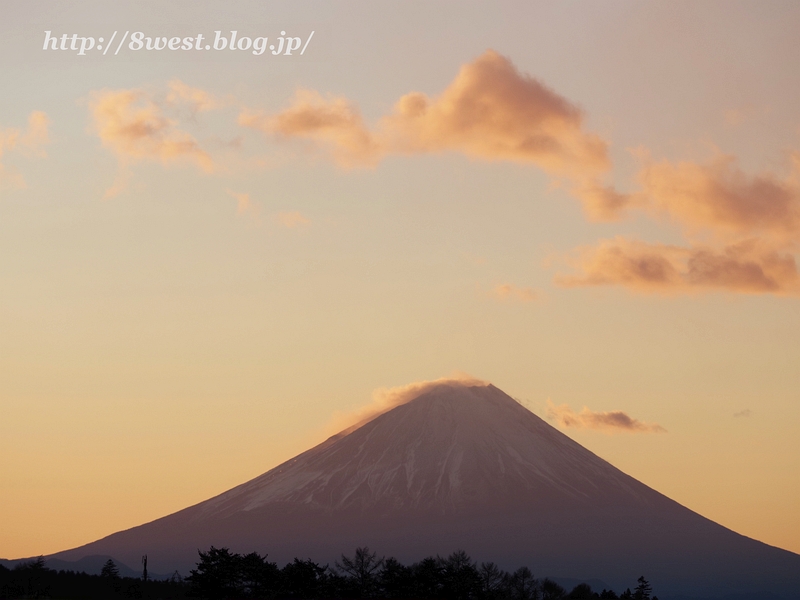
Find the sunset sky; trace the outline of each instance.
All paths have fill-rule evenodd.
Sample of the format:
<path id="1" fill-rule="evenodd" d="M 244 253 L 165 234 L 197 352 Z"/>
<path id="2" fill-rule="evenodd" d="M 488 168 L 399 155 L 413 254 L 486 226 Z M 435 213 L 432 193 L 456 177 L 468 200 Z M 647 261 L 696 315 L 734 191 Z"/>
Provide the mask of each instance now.
<path id="1" fill-rule="evenodd" d="M 800 2 L 722 0 L 698 2 L 456 1 L 288 2 L 4 2 L 0 20 L 0 455 L 0 558 L 21 558 L 71 548 L 184 508 L 261 474 L 348 424 L 390 388 L 462 373 L 491 382 L 600 457 L 698 513 L 749 537 L 800 553 L 800 35 Z M 191 50 L 129 49 L 70 51 L 71 36 L 109 39 L 113 32 L 193 40 Z M 214 42 L 216 30 L 225 38 L 300 38 L 291 55 L 196 48 Z M 42 50 L 46 31 L 67 36 L 66 49 Z"/>

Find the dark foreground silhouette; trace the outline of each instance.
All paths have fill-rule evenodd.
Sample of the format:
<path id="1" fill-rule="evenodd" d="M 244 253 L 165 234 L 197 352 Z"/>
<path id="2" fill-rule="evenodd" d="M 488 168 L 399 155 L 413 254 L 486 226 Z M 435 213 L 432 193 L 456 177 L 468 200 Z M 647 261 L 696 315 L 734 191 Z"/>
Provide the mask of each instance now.
<path id="1" fill-rule="evenodd" d="M 464 551 L 456 551 L 448 557 L 428 557 L 407 567 L 393 558 L 379 558 L 367 548 L 357 548 L 353 557 L 343 556 L 333 567 L 296 558 L 282 568 L 257 553 L 243 555 L 212 547 L 206 552 L 199 552 L 200 560 L 185 580 L 177 572 L 169 580 L 148 580 L 145 574 L 142 578 L 121 577 L 113 560 L 109 559 L 99 575 L 47 569 L 43 558 L 8 569 L 0 565 L 0 599 L 44 598 L 63 599 L 126 598 L 169 599 L 185 598 L 216 599 L 333 599 L 382 598 L 468 600 L 556 600 L 606 598 L 615 599 L 657 600 L 648 581 L 640 577 L 634 590 L 627 589 L 619 596 L 612 590 L 593 591 L 589 585 L 582 583 L 569 592 L 553 581 L 536 579 L 528 567 L 522 567 L 511 573 L 501 570 L 493 563 L 474 563 Z"/>

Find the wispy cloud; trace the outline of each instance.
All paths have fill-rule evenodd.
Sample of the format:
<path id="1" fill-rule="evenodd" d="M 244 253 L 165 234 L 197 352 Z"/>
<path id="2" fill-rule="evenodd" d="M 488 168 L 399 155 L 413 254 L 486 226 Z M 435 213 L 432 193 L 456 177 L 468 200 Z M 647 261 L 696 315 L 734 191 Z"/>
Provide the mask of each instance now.
<path id="1" fill-rule="evenodd" d="M 311 140 L 329 149 L 337 162 L 343 167 L 370 166 L 376 164 L 384 153 L 384 150 L 365 125 L 357 107 L 344 98 L 331 96 L 325 97 L 313 90 L 298 90 L 291 107 L 276 115 L 269 115 L 259 111 L 244 110 L 239 117 L 238 124 L 284 138 L 297 137 Z"/>
<path id="2" fill-rule="evenodd" d="M 0 186 L 6 186 L 16 188 L 25 188 L 25 181 L 21 174 L 5 166 L 2 161 L 5 153 L 18 152 L 24 155 L 43 157 L 47 155 L 43 147 L 50 142 L 49 135 L 49 119 L 43 111 L 32 111 L 28 118 L 27 128 L 23 130 L 16 128 L 0 129 Z"/>
<path id="3" fill-rule="evenodd" d="M 275 219 L 277 223 L 286 228 L 290 228 L 290 229 L 303 227 L 309 225 L 311 221 L 300 213 L 299 211 L 290 211 L 288 212 L 280 212 L 275 215 Z"/>
<path id="4" fill-rule="evenodd" d="M 483 160 L 505 160 L 533 164 L 552 174 L 581 180 L 603 174 L 610 166 L 606 142 L 598 136 L 583 130 L 583 114 L 579 108 L 534 78 L 519 72 L 507 58 L 489 50 L 473 62 L 463 66 L 456 77 L 439 96 L 433 98 L 419 92 L 412 92 L 401 97 L 390 114 L 384 116 L 373 130 L 366 125 L 356 105 L 343 97 L 326 97 L 313 90 L 299 90 L 290 108 L 273 115 L 247 109 L 240 114 L 239 123 L 271 135 L 304 138 L 328 149 L 339 164 L 347 167 L 373 166 L 387 155 L 438 153 L 452 151 Z"/>
<path id="5" fill-rule="evenodd" d="M 172 105 L 186 106 L 193 113 L 198 113 L 218 109 L 228 104 L 210 93 L 204 90 L 190 86 L 179 80 L 173 79 L 168 84 L 169 92 L 166 98 L 166 102 Z"/>
<path id="6" fill-rule="evenodd" d="M 523 302 L 531 302 L 539 299 L 539 295 L 538 292 L 529 287 L 524 288 L 520 288 L 510 284 L 502 284 L 495 287 L 492 291 L 493 295 L 499 299 L 512 299 Z"/>
<path id="7" fill-rule="evenodd" d="M 438 96 L 413 91 L 399 98 L 391 111 L 369 125 L 351 99 L 300 89 L 286 109 L 275 113 L 241 108 L 237 123 L 277 139 L 300 139 L 333 158 L 342 168 L 372 167 L 388 156 L 456 152 L 478 160 L 515 162 L 532 165 L 551 175 L 553 184 L 568 190 L 582 202 L 586 215 L 593 220 L 611 221 L 630 213 L 677 225 L 685 239 L 685 244 L 659 244 L 619 237 L 577 249 L 568 260 L 575 272 L 556 275 L 555 282 L 563 287 L 619 286 L 638 292 L 677 294 L 716 291 L 734 293 L 796 295 L 800 289 L 800 279 L 795 258 L 800 239 L 800 152 L 789 155 L 792 166 L 784 176 L 768 172 L 748 174 L 739 165 L 736 157 L 719 153 L 706 162 L 652 160 L 646 148 L 632 151 L 641 164 L 633 191 L 625 191 L 606 181 L 612 168 L 606 140 L 586 130 L 584 114 L 579 107 L 538 80 L 518 70 L 508 58 L 490 50 L 462 68 Z M 211 173 L 217 167 L 206 149 L 176 120 L 176 111 L 188 109 L 193 116 L 228 104 L 205 91 L 173 79 L 165 96 L 138 90 L 103 90 L 92 94 L 91 107 L 97 135 L 120 160 L 120 174 L 107 196 L 125 188 L 131 162 L 150 159 L 164 164 L 187 163 Z M 538 296 L 535 290 L 502 283 L 493 290 L 494 297 L 530 302 Z M 296 211 L 278 213 L 272 218 L 283 227 L 296 228 L 310 224 L 308 218 Z M 237 211 L 241 214 L 251 206 L 249 197 L 237 197 Z M 12 146 L 17 138 L 7 134 L 5 146 Z"/>
<path id="8" fill-rule="evenodd" d="M 559 426 L 567 428 L 593 429 L 608 433 L 661 433 L 667 431 L 659 425 L 645 423 L 631 417 L 622 411 L 595 412 L 585 407 L 578 413 L 574 412 L 567 404 L 557 406 L 548 398 L 546 413 L 547 418 L 556 422 Z"/>
<path id="9" fill-rule="evenodd" d="M 717 290 L 739 293 L 793 295 L 800 293 L 800 277 L 794 255 L 769 247 L 757 239 L 750 239 L 720 248 L 698 245 L 687 247 L 650 243 L 618 237 L 603 241 L 597 246 L 580 248 L 571 262 L 578 275 L 557 275 L 554 282 L 564 287 L 619 285 L 638 292 L 668 294 Z"/>
<path id="10" fill-rule="evenodd" d="M 719 233 L 744 234 L 764 233 L 780 238 L 798 239 L 800 232 L 800 169 L 795 168 L 789 176 L 781 178 L 769 172 L 751 176 L 744 173 L 733 156 L 720 156 L 705 164 L 686 162 L 671 163 L 667 161 L 645 165 L 639 176 L 644 194 L 649 201 L 645 208 L 652 213 L 663 213 L 691 232 L 702 229 Z M 796 158 L 794 163 L 800 166 Z"/>
<path id="11" fill-rule="evenodd" d="M 742 410 L 737 412 L 733 414 L 734 419 L 735 418 L 746 418 L 752 416 L 753 412 L 749 409 L 744 409 Z"/>
<path id="12" fill-rule="evenodd" d="M 217 166 L 209 153 L 201 144 L 180 122 L 180 115 L 195 125 L 197 113 L 219 108 L 225 104 L 203 90 L 189 86 L 178 80 L 172 80 L 168 85 L 168 93 L 143 89 L 95 90 L 89 95 L 89 106 L 93 132 L 99 137 L 103 145 L 116 155 L 120 168 L 114 184 L 105 194 L 106 198 L 114 196 L 125 189 L 131 177 L 131 164 L 149 160 L 166 166 L 179 165 L 192 165 L 209 174 L 217 170 Z"/>
<path id="13" fill-rule="evenodd" d="M 259 207 L 252 202 L 249 193 L 239 193 L 231 190 L 227 190 L 227 193 L 236 200 L 236 212 L 239 216 L 249 212 L 257 212 Z"/>
<path id="14" fill-rule="evenodd" d="M 128 90 L 104 90 L 92 93 L 90 104 L 95 129 L 103 144 L 114 152 L 121 161 L 154 160 L 167 164 L 183 161 L 192 163 L 208 173 L 214 169 L 211 158 L 192 135 L 180 129 L 175 121 L 166 116 L 163 107 L 141 90 L 130 89 Z"/>
<path id="15" fill-rule="evenodd" d="M 635 192 L 610 199 L 618 211 L 637 210 L 654 219 L 666 218 L 680 227 L 687 241 L 686 245 L 655 244 L 619 237 L 578 249 L 568 261 L 577 272 L 571 275 L 558 274 L 554 282 L 566 287 L 615 285 L 637 291 L 675 294 L 717 291 L 752 294 L 796 295 L 800 294 L 800 274 L 795 256 L 800 240 L 800 153 L 790 153 L 791 171 L 783 177 L 767 172 L 749 175 L 742 170 L 734 156 L 718 155 L 707 163 L 651 161 L 645 152 L 639 152 L 645 162 L 638 176 L 640 189 Z"/>

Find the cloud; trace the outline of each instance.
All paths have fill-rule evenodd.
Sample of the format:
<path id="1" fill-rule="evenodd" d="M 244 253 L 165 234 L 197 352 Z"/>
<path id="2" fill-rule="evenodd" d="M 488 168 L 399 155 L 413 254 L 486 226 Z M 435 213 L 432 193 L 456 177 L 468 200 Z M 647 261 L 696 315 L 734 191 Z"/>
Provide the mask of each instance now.
<path id="1" fill-rule="evenodd" d="M 305 226 L 310 224 L 310 220 L 305 217 L 298 211 L 294 211 L 290 212 L 280 212 L 275 216 L 275 220 L 284 227 L 289 228 L 296 228 Z"/>
<path id="2" fill-rule="evenodd" d="M 252 204 L 249 193 L 238 193 L 231 190 L 227 190 L 227 193 L 237 201 L 237 208 L 236 212 L 240 215 L 252 211 L 257 210 L 257 205 Z"/>
<path id="3" fill-rule="evenodd" d="M 192 163 L 205 172 L 213 172 L 213 163 L 210 156 L 203 150 L 193 136 L 177 127 L 176 122 L 165 115 L 164 108 L 140 90 L 105 90 L 92 92 L 90 107 L 96 131 L 104 146 L 112 150 L 123 164 L 133 161 L 146 160 L 154 160 L 166 165 L 181 161 Z"/>
<path id="4" fill-rule="evenodd" d="M 6 150 L 7 151 L 18 149 L 23 152 L 28 152 L 40 155 L 43 155 L 43 146 L 49 143 L 49 135 L 48 131 L 49 123 L 49 119 L 45 113 L 41 111 L 32 111 L 28 118 L 28 125 L 27 130 L 23 131 L 15 128 L 0 130 L 0 158 Z"/>
<path id="5" fill-rule="evenodd" d="M 583 114 L 577 107 L 532 77 L 521 74 L 507 58 L 489 50 L 473 62 L 463 66 L 457 76 L 439 97 L 432 99 L 417 91 L 404 96 L 396 103 L 394 113 L 384 120 L 390 147 L 396 152 L 407 153 L 457 151 L 473 157 L 490 160 L 507 160 L 535 164 L 550 173 L 575 177 L 602 173 L 610 167 L 606 144 L 600 137 L 582 131 Z"/>
<path id="6" fill-rule="evenodd" d="M 680 226 L 689 242 L 686 246 L 655 244 L 621 238 L 602 241 L 597 246 L 578 248 L 575 257 L 568 260 L 579 274 L 569 276 L 556 275 L 555 282 L 563 287 L 618 285 L 639 292 L 677 293 L 723 291 L 734 293 L 796 295 L 800 292 L 800 282 L 795 255 L 800 238 L 800 153 L 790 154 L 793 165 L 791 173 L 782 178 L 770 173 L 748 175 L 741 170 L 735 157 L 722 155 L 704 164 L 692 162 L 653 162 L 640 151 L 645 163 L 638 176 L 642 189 L 630 194 L 620 194 L 610 188 L 584 187 L 581 191 L 587 211 L 603 215 L 634 207 L 653 217 L 665 216 Z M 701 243 L 691 240 L 704 238 L 712 240 Z"/>
<path id="7" fill-rule="evenodd" d="M 586 179 L 576 183 L 571 190 L 572 194 L 582 202 L 584 210 L 590 220 L 599 221 L 611 221 L 616 220 L 620 217 L 624 210 L 632 206 L 640 206 L 643 200 L 641 194 L 628 194 L 617 191 L 613 186 L 600 183 L 597 179 Z"/>
<path id="8" fill-rule="evenodd" d="M 722 291 L 737 293 L 797 294 L 799 284 L 793 245 L 800 242 L 800 154 L 792 154 L 794 169 L 784 178 L 770 173 L 747 175 L 733 156 L 720 155 L 705 163 L 653 161 L 645 149 L 631 151 L 642 163 L 637 177 L 639 188 L 627 193 L 602 180 L 611 165 L 605 140 L 584 130 L 584 115 L 579 108 L 532 77 L 519 72 L 508 59 L 491 50 L 465 65 L 441 94 L 433 98 L 419 92 L 407 93 L 370 129 L 355 105 L 343 97 L 324 97 L 316 91 L 300 90 L 289 108 L 273 115 L 244 110 L 238 122 L 274 136 L 302 138 L 328 150 L 342 167 L 373 166 L 388 155 L 457 152 L 481 160 L 503 160 L 535 165 L 562 182 L 582 203 L 588 218 L 606 222 L 634 210 L 656 218 L 666 217 L 680 226 L 690 242 L 686 246 L 654 244 L 620 238 L 577 250 L 578 258 L 571 261 L 579 273 L 555 278 L 564 287 L 620 285 L 639 292 L 676 293 Z M 492 290 L 496 297 L 532 301 L 536 292 L 504 284 Z M 704 236 L 705 244 L 692 240 Z"/>
<path id="9" fill-rule="evenodd" d="M 496 286 L 493 290 L 493 294 L 500 299 L 515 299 L 524 302 L 531 302 L 539 299 L 539 294 L 531 288 L 519 288 L 510 284 L 503 284 Z"/>
<path id="10" fill-rule="evenodd" d="M 794 256 L 800 243 L 800 153 L 791 154 L 792 170 L 786 177 L 767 172 L 747 175 L 734 156 L 720 154 L 705 162 L 652 160 L 646 148 L 630 151 L 640 162 L 636 189 L 627 192 L 604 180 L 611 168 L 607 141 L 585 129 L 583 112 L 573 103 L 514 66 L 509 59 L 491 50 L 465 65 L 437 97 L 413 91 L 398 98 L 392 111 L 368 126 L 356 105 L 343 97 L 325 96 L 310 90 L 300 90 L 288 108 L 275 114 L 243 110 L 238 123 L 281 138 L 302 138 L 327 151 L 343 167 L 374 166 L 387 156 L 457 152 L 478 160 L 514 162 L 536 166 L 553 177 L 552 185 L 565 188 L 580 201 L 589 220 L 610 221 L 633 212 L 657 219 L 667 219 L 678 225 L 687 241 L 685 245 L 665 245 L 618 238 L 580 249 L 571 261 L 578 273 L 556 276 L 556 283 L 566 287 L 617 285 L 640 292 L 677 293 L 720 291 L 734 293 L 795 295 L 798 291 L 798 273 Z M 536 293 L 504 284 L 494 289 L 496 297 L 531 301 Z M 727 115 L 729 122 L 740 122 L 744 112 L 735 110 Z"/>
<path id="11" fill-rule="evenodd" d="M 664 428 L 656 424 L 647 424 L 631 417 L 622 411 L 594 412 L 585 407 L 579 413 L 575 413 L 567 404 L 557 406 L 548 398 L 546 414 L 547 418 L 555 421 L 560 427 L 571 428 L 593 429 L 612 434 L 621 432 L 630 433 L 660 433 L 667 432 Z"/>
<path id="12" fill-rule="evenodd" d="M 606 141 L 583 130 L 583 115 L 579 108 L 532 77 L 520 73 L 507 58 L 490 49 L 473 62 L 462 67 L 456 77 L 439 97 L 431 98 L 420 92 L 407 93 L 397 101 L 391 114 L 384 116 L 374 130 L 368 129 L 355 105 L 342 97 L 324 97 L 316 91 L 300 90 L 289 108 L 275 115 L 243 110 L 238 123 L 272 135 L 305 138 L 329 149 L 341 166 L 373 166 L 389 154 L 422 154 L 452 151 L 483 160 L 505 160 L 536 165 L 549 173 L 581 180 L 598 176 L 610 167 Z"/>
<path id="13" fill-rule="evenodd" d="M 429 391 L 438 387 L 463 387 L 486 386 L 490 383 L 464 373 L 456 372 L 452 376 L 430 381 L 422 381 L 392 388 L 379 388 L 373 391 L 371 403 L 352 412 L 335 415 L 330 426 L 326 429 L 336 432 L 354 429 L 363 425 L 395 407 L 410 401 Z"/>
<path id="14" fill-rule="evenodd" d="M 749 409 L 744 409 L 733 414 L 734 419 L 735 418 L 750 417 L 754 413 Z"/>
<path id="15" fill-rule="evenodd" d="M 244 111 L 239 115 L 239 125 L 256 129 L 268 134 L 275 134 L 283 138 L 298 137 L 307 139 L 317 142 L 331 151 L 337 163 L 344 167 L 363 166 L 371 166 L 379 161 L 384 151 L 374 137 L 367 129 L 357 107 L 341 97 L 324 97 L 314 90 L 300 90 L 296 93 L 292 107 L 276 115 L 267 115 L 262 112 Z"/>
<path id="16" fill-rule="evenodd" d="M 20 144 L 23 148 L 39 156 L 46 156 L 42 147 L 50 142 L 48 129 L 50 121 L 46 114 L 41 111 L 33 111 L 29 116 L 27 129 L 19 138 Z"/>
<path id="17" fill-rule="evenodd" d="M 768 172 L 749 177 L 738 166 L 734 156 L 720 156 L 705 164 L 686 162 L 671 163 L 667 161 L 648 164 L 641 170 L 639 177 L 647 203 L 647 211 L 664 214 L 691 231 L 703 229 L 723 234 L 744 234 L 765 233 L 788 239 L 797 239 L 800 232 L 800 183 L 797 176 L 800 172 L 798 168 L 788 177 L 783 180 Z"/>
<path id="18" fill-rule="evenodd" d="M 193 113 L 198 113 L 221 108 L 225 104 L 209 93 L 201 89 L 192 87 L 179 80 L 175 79 L 168 82 L 169 92 L 166 98 L 167 103 L 174 105 L 188 105 L 189 110 Z"/>
<path id="19" fill-rule="evenodd" d="M 555 282 L 564 287 L 619 285 L 638 292 L 676 293 L 717 290 L 742 293 L 769 293 L 783 295 L 797 295 L 800 291 L 800 276 L 794 256 L 777 251 L 757 239 L 749 239 L 717 249 L 700 245 L 685 247 L 648 243 L 618 237 L 601 242 L 598 246 L 579 249 L 577 258 L 571 262 L 580 274 L 556 277 Z"/>
<path id="20" fill-rule="evenodd" d="M 23 131 L 16 128 L 0 129 L 0 160 L 8 152 L 18 152 L 24 155 L 42 157 L 47 156 L 43 147 L 49 143 L 49 119 L 43 111 L 32 111 L 28 118 L 27 129 Z M 0 161 L 0 185 L 18 188 L 25 188 L 24 178 L 14 170 L 8 168 Z"/>

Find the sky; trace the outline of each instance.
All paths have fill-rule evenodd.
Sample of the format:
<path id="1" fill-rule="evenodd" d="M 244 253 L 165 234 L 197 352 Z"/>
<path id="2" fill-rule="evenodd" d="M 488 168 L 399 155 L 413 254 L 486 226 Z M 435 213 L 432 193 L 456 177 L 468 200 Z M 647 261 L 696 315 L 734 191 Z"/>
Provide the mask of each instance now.
<path id="1" fill-rule="evenodd" d="M 496 385 L 575 440 L 645 484 L 726 527 L 767 543 L 800 553 L 800 81 L 800 5 L 793 1 L 611 2 L 544 1 L 248 2 L 27 2 L 5 1 L 0 26 L 0 425 L 0 558 L 29 557 L 71 548 L 195 504 L 260 474 L 326 438 L 388 389 L 463 373 Z"/>

